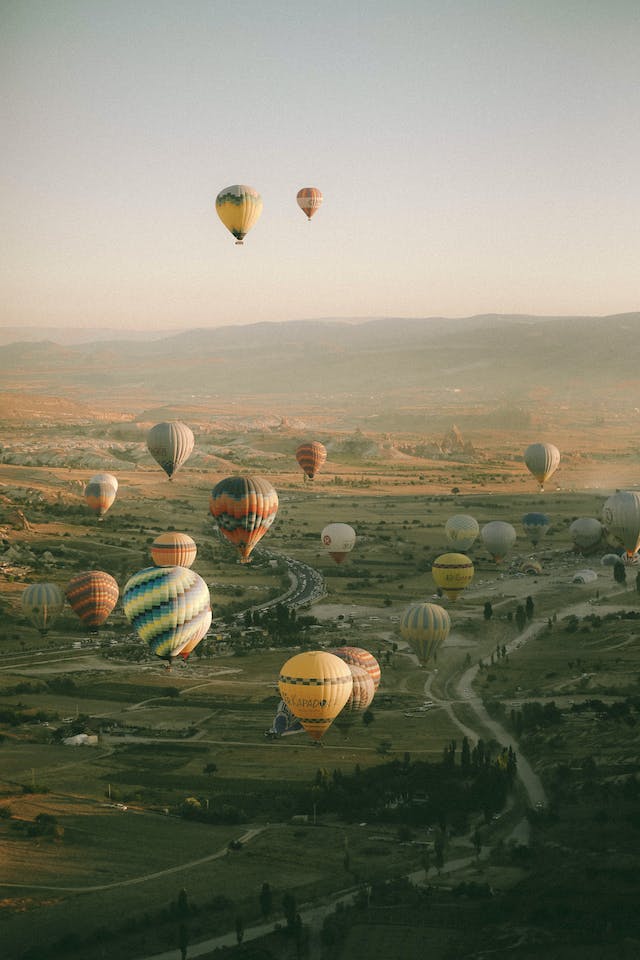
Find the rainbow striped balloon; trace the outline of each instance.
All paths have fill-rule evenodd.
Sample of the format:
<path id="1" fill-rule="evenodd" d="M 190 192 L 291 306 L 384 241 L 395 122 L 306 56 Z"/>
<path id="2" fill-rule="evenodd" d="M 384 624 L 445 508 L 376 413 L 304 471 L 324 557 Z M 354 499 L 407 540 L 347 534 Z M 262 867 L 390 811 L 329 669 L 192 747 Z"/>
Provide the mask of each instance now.
<path id="1" fill-rule="evenodd" d="M 334 655 L 338 657 L 348 664 L 364 667 L 372 678 L 375 690 L 378 688 L 381 677 L 381 672 L 379 664 L 375 657 L 368 651 L 362 648 L 348 646 L 344 646 L 331 651 Z"/>
<path id="2" fill-rule="evenodd" d="M 336 719 L 336 725 L 345 735 L 352 726 L 360 714 L 364 713 L 368 708 L 373 700 L 375 693 L 375 686 L 372 678 L 368 671 L 363 667 L 352 664 L 347 664 L 351 672 L 353 684 L 352 691 L 345 705 Z"/>
<path id="3" fill-rule="evenodd" d="M 116 489 L 110 481 L 92 479 L 86 486 L 84 492 L 85 499 L 88 506 L 98 517 L 101 520 L 112 505 L 116 497 Z"/>
<path id="4" fill-rule="evenodd" d="M 119 595 L 118 585 L 114 578 L 104 571 L 88 571 L 77 575 L 69 581 L 66 591 L 67 600 L 74 611 L 88 627 L 93 628 L 100 626 L 105 622 L 117 603 Z"/>
<path id="5" fill-rule="evenodd" d="M 278 509 L 278 496 L 270 482 L 260 477 L 228 477 L 218 483 L 211 492 L 209 508 L 212 515 L 216 520 L 221 534 L 238 549 L 242 563 L 247 563 L 254 547 L 273 525 Z"/>
<path id="6" fill-rule="evenodd" d="M 192 570 L 181 566 L 144 568 L 131 577 L 124 587 L 122 602 L 125 615 L 140 637 L 154 654 L 161 658 L 169 660 L 179 655 L 189 646 L 189 653 L 206 634 L 211 623 L 211 611 L 209 590 L 203 579 Z"/>

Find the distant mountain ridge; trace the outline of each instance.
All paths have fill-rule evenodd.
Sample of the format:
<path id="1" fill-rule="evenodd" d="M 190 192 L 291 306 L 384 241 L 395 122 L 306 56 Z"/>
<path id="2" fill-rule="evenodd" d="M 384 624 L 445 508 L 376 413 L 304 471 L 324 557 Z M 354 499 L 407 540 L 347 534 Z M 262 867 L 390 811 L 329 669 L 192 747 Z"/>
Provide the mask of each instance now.
<path id="1" fill-rule="evenodd" d="M 17 341 L 0 346 L 0 370 L 6 389 L 47 391 L 84 400 L 94 396 L 111 396 L 136 386 L 169 403 L 195 396 L 304 395 L 376 397 L 443 388 L 460 388 L 484 395 L 525 395 L 530 389 L 571 384 L 578 389 L 600 389 L 628 381 L 630 385 L 640 383 L 640 312 L 601 317 L 553 317 L 485 315 L 458 319 L 376 318 L 360 322 L 326 319 L 191 329 L 165 336 L 150 333 L 145 340 L 116 338 L 75 344 L 48 342 Z"/>

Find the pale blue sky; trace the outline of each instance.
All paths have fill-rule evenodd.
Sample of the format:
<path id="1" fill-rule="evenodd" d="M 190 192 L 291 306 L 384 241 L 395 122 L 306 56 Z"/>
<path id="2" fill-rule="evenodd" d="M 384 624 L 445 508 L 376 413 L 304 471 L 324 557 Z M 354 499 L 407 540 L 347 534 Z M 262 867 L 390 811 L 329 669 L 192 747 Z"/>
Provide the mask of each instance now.
<path id="1" fill-rule="evenodd" d="M 487 312 L 598 314 L 640 309 L 640 5 L 634 0 L 406 0 L 259 2 L 252 0 L 6 0 L 0 3 L 3 234 L 0 323 L 137 327 L 189 326 L 330 316 L 456 316 Z M 256 187 L 264 198 L 264 213 L 242 248 L 236 247 L 214 212 L 218 190 L 239 181 Z M 326 201 L 310 225 L 296 206 L 296 191 L 307 184 L 321 188 Z"/>

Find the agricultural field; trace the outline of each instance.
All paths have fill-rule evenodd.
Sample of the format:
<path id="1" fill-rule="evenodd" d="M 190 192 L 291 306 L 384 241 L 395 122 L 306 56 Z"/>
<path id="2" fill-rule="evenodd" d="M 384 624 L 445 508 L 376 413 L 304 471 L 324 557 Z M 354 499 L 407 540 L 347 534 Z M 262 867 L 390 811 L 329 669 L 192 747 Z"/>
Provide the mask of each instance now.
<path id="1" fill-rule="evenodd" d="M 231 929 L 239 911 L 247 923 L 260 918 L 258 895 L 264 881 L 304 902 L 346 887 L 358 876 L 375 882 L 424 865 L 421 843 L 433 849 L 433 833 L 414 827 L 411 846 L 402 846 L 396 826 L 348 822 L 316 809 L 318 779 L 374 769 L 386 763 L 439 763 L 455 740 L 459 751 L 463 727 L 491 740 L 468 703 L 458 702 L 454 681 L 471 665 L 482 662 L 473 690 L 511 731 L 511 712 L 527 701 L 556 701 L 562 712 L 562 731 L 520 730 L 523 748 L 548 784 L 556 784 L 558 767 L 582 765 L 588 757 L 614 777 L 638 766 L 633 728 L 626 721 L 624 745 L 611 745 L 614 718 L 603 719 L 599 707 L 575 708 L 591 699 L 620 700 L 634 696 L 638 686 L 636 623 L 605 618 L 621 609 L 640 610 L 631 569 L 624 589 L 599 562 L 605 546 L 588 558 L 574 553 L 568 527 L 578 516 L 599 516 L 605 492 L 598 488 L 537 493 L 517 461 L 502 462 L 498 450 L 473 465 L 452 461 L 354 460 L 346 449 L 310 484 L 287 461 L 287 443 L 262 434 L 249 439 L 265 456 L 255 462 L 271 478 L 280 495 L 279 517 L 250 564 L 241 566 L 208 517 L 209 469 L 184 467 L 170 483 L 150 465 L 122 465 L 117 501 L 101 523 L 89 515 L 82 497 L 86 468 L 0 463 L 2 503 L 0 709 L 1 713 L 0 846 L 4 867 L 0 924 L 10 960 L 33 960 L 33 929 L 54 942 L 59 957 L 101 957 L 107 930 L 117 930 L 123 958 L 149 955 L 175 945 L 175 899 L 183 886 L 200 909 L 189 930 L 193 942 Z M 118 606 L 102 629 L 93 635 L 68 608 L 44 639 L 21 614 L 20 599 L 25 583 L 49 579 L 62 587 L 81 569 L 101 569 L 113 575 L 121 587 L 138 568 L 150 565 L 149 543 L 168 528 L 188 532 L 199 546 L 195 568 L 210 587 L 214 616 L 211 634 L 188 660 L 170 669 L 144 651 Z M 277 681 L 282 662 L 299 650 L 340 645 L 362 646 L 380 661 L 383 676 L 367 723 L 331 728 L 317 747 L 304 734 L 267 738 L 279 700 Z M 455 604 L 437 595 L 430 571 L 432 560 L 451 548 L 443 532 L 448 516 L 472 513 L 481 525 L 496 518 L 514 523 L 519 537 L 507 561 L 497 566 L 478 540 L 468 552 L 475 565 L 475 580 Z M 312 620 L 286 637 L 250 627 L 246 612 L 286 593 L 290 579 L 287 557 L 321 573 L 325 596 L 297 613 Z M 422 670 L 398 630 L 402 610 L 412 600 L 435 600 L 449 608 L 453 628 L 435 663 Z M 351 524 L 358 534 L 355 550 L 342 565 L 335 565 L 319 543 L 322 527 L 335 520 Z M 495 653 L 517 641 L 516 611 L 532 596 L 537 634 L 505 657 Z M 526 539 L 520 524 L 522 513 L 547 511 L 552 526 L 537 549 Z M 508 858 L 485 867 L 493 885 L 505 889 L 523 876 Z M 487 843 L 507 838 L 518 819 L 515 812 L 487 831 Z M 451 859 L 474 854 L 468 834 L 449 837 Z M 98 737 L 95 746 L 68 747 L 61 740 L 78 729 Z M 586 565 L 599 573 L 593 584 L 572 584 L 573 573 Z M 535 577 L 521 573 L 520 564 L 535 556 L 543 568 Z M 246 463 L 228 460 L 215 466 L 246 471 Z M 240 849 L 229 850 L 231 841 L 247 835 Z"/>

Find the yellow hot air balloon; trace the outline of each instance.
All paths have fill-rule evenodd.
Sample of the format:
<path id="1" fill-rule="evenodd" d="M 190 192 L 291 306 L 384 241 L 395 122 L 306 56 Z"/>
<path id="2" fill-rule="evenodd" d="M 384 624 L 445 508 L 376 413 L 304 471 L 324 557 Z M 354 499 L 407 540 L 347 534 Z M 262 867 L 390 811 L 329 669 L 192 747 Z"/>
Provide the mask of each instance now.
<path id="1" fill-rule="evenodd" d="M 323 202 L 323 196 L 320 190 L 314 187 L 304 187 L 297 192 L 297 202 L 299 206 L 306 215 L 309 221 L 315 214 Z"/>
<path id="2" fill-rule="evenodd" d="M 528 469 L 538 482 L 540 492 L 544 492 L 544 484 L 557 469 L 560 462 L 560 453 L 557 447 L 549 443 L 535 443 L 528 446 L 524 453 L 524 461 Z"/>
<path id="3" fill-rule="evenodd" d="M 474 567 L 472 562 L 467 556 L 457 553 L 448 553 L 440 556 L 433 562 L 431 572 L 436 585 L 441 588 L 448 598 L 455 601 L 460 593 L 466 588 L 473 578 L 474 574 Z"/>
<path id="4" fill-rule="evenodd" d="M 352 692 L 353 684 L 350 666 L 338 657 L 325 651 L 311 651 L 298 654 L 288 660 L 281 669 L 278 685 L 281 697 L 292 714 L 296 717 L 313 740 L 319 741 L 345 705 Z"/>
<path id="5" fill-rule="evenodd" d="M 263 203 L 261 196 L 254 188 L 246 185 L 239 184 L 230 186 L 220 191 L 216 199 L 216 211 L 223 224 L 233 235 L 236 239 L 236 244 L 241 245 L 246 235 L 257 221 L 262 211 Z"/>
<path id="6" fill-rule="evenodd" d="M 426 602 L 417 602 L 411 604 L 404 612 L 400 621 L 400 633 L 403 638 L 408 641 L 423 667 L 430 659 L 435 660 L 439 648 L 446 639 L 450 631 L 451 623 L 450 617 L 447 611 L 439 605 Z"/>

